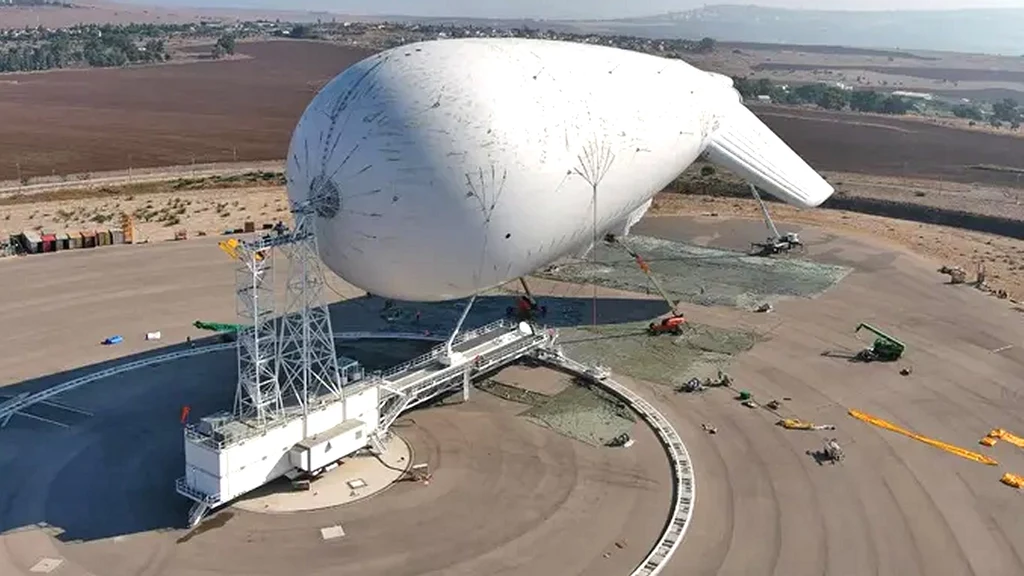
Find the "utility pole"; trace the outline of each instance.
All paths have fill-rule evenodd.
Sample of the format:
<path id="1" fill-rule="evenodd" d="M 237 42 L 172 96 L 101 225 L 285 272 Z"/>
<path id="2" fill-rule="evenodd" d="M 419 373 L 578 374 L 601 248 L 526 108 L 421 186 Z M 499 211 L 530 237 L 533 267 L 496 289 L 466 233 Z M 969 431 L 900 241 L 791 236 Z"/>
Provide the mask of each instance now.
<path id="1" fill-rule="evenodd" d="M 194 154 L 192 154 L 191 157 L 191 177 L 194 178 L 195 176 L 195 165 L 196 159 Z"/>
<path id="2" fill-rule="evenodd" d="M 131 184 L 132 180 L 132 157 L 129 153 L 128 160 L 128 183 Z"/>
<path id="3" fill-rule="evenodd" d="M 598 248 L 597 239 L 597 185 L 592 185 L 592 233 L 591 260 L 592 270 L 597 271 L 597 252 Z M 598 285 L 595 280 L 593 283 L 592 314 L 592 325 L 596 330 L 597 324 L 597 311 Z"/>
<path id="4" fill-rule="evenodd" d="M 20 162 L 17 162 L 16 165 L 17 174 L 17 178 L 20 185 L 22 182 L 22 176 Z"/>

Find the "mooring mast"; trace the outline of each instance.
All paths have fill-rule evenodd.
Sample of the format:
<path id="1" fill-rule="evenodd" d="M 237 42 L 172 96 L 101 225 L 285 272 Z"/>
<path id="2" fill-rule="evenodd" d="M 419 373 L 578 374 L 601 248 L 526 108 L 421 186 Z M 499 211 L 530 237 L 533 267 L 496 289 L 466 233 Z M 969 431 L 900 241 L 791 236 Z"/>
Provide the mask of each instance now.
<path id="1" fill-rule="evenodd" d="M 328 309 L 322 298 L 325 278 L 319 257 L 316 237 L 313 227 L 318 212 L 315 200 L 293 205 L 296 224 L 290 232 L 280 229 L 250 241 L 232 240 L 221 244 L 222 248 L 240 263 L 237 273 L 238 312 L 243 325 L 238 334 L 238 381 L 234 410 L 237 418 L 262 427 L 282 416 L 286 408 L 297 405 L 306 411 L 311 403 L 342 397 L 343 392 L 333 340 L 333 332 Z M 282 248 L 288 260 L 285 306 L 280 319 L 275 319 L 275 301 L 273 263 L 275 248 Z"/>

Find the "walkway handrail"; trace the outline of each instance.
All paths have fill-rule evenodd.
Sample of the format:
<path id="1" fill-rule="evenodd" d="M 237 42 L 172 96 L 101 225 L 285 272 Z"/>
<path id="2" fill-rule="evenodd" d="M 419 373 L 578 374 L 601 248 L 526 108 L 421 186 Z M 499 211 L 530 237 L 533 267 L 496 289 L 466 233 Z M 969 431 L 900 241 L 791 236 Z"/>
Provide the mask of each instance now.
<path id="1" fill-rule="evenodd" d="M 669 518 L 658 540 L 640 565 L 631 572 L 631 576 L 656 576 L 662 571 L 684 538 L 690 522 L 696 494 L 696 484 L 689 455 L 677 432 L 665 416 L 648 402 L 625 386 L 609 378 L 595 379 L 591 377 L 589 367 L 567 357 L 559 350 L 539 349 L 536 354 L 538 359 L 563 368 L 606 388 L 628 404 L 653 428 L 671 460 L 673 475 L 673 504 Z M 97 380 L 156 364 L 236 348 L 237 342 L 206 345 L 150 357 L 110 367 L 57 385 L 33 394 L 6 402 L 0 410 L 0 421 L 30 406 Z M 431 336 L 421 333 L 381 332 L 338 332 L 333 338 L 342 340 L 384 338 L 391 339 L 426 340 Z M 467 333 L 466 339 L 490 331 L 500 326 L 513 326 L 509 321 L 501 320 Z"/>
<path id="2" fill-rule="evenodd" d="M 228 350 L 236 348 L 237 342 L 210 344 L 141 359 L 103 369 L 59 384 L 30 395 L 19 398 L 15 398 L 0 405 L 0 422 L 13 415 L 31 406 L 95 381 L 157 364 L 196 356 L 209 353 Z M 337 340 L 385 339 L 423 340 L 436 341 L 444 339 L 442 337 L 416 332 L 336 332 L 333 337 Z"/>
<path id="3" fill-rule="evenodd" d="M 689 455 L 678 434 L 666 417 L 648 402 L 625 386 L 609 378 L 595 379 L 588 374 L 589 367 L 567 357 L 559 351 L 544 350 L 537 356 L 541 360 L 559 366 L 606 388 L 635 409 L 654 430 L 662 443 L 671 461 L 673 472 L 673 504 L 670 516 L 657 542 L 641 564 L 631 572 L 631 576 L 655 576 L 662 571 L 682 541 L 689 526 L 695 499 L 695 480 Z"/>
<path id="4" fill-rule="evenodd" d="M 446 349 L 443 347 L 436 347 L 422 355 L 392 367 L 375 375 L 385 379 L 400 373 L 433 363 Z M 474 329 L 460 332 L 453 341 L 453 347 L 472 338 L 503 328 L 509 329 L 515 326 L 502 319 Z M 444 341 L 448 338 L 441 336 L 433 336 L 433 334 L 423 333 L 416 339 L 423 340 Z M 390 333 L 373 332 L 367 334 L 388 334 Z"/>

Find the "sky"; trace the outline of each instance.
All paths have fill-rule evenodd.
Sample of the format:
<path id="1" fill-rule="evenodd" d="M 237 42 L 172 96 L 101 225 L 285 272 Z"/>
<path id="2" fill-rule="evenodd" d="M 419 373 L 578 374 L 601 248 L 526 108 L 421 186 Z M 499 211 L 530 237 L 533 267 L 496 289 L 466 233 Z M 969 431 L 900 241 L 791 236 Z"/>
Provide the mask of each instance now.
<path id="1" fill-rule="evenodd" d="M 708 3 L 696 0 L 255 0 L 127 0 L 128 3 L 170 6 L 194 6 L 275 9 L 328 10 L 332 12 L 364 15 L 387 14 L 418 16 L 451 16 L 493 18 L 601 19 L 652 15 L 697 8 L 707 4 L 753 4 L 768 7 L 806 9 L 859 10 L 924 10 L 968 8 L 1024 8 L 1024 0 L 831 0 L 827 3 L 810 0 L 737 0 Z"/>

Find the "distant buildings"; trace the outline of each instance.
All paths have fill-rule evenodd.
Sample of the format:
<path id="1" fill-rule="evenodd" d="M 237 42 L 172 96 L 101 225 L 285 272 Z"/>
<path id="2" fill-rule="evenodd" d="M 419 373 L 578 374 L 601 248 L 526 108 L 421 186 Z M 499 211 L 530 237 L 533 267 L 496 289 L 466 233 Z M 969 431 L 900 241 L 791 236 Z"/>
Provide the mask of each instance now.
<path id="1" fill-rule="evenodd" d="M 918 100 L 929 101 L 933 101 L 935 97 L 931 94 L 927 93 L 908 91 L 893 91 L 892 95 L 905 98 Z"/>

